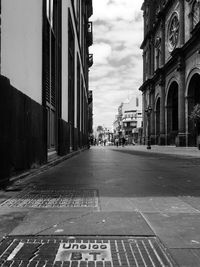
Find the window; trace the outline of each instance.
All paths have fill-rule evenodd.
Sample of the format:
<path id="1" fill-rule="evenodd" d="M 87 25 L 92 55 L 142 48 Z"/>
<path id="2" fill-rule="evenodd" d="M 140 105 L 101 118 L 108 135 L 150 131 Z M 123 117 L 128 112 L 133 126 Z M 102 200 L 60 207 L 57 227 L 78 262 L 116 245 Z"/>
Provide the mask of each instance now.
<path id="1" fill-rule="evenodd" d="M 60 73 L 61 65 L 61 26 L 60 28 L 61 22 L 60 11 L 61 7 L 60 2 L 53 0 L 44 0 L 43 33 L 43 94 L 43 103 L 46 108 L 47 112 L 47 130 L 48 136 L 47 140 L 48 146 L 48 150 L 56 148 L 57 135 L 56 137 L 56 121 L 59 114 L 59 101 L 61 81 L 61 71 Z"/>
<path id="2" fill-rule="evenodd" d="M 136 98 L 136 107 L 140 106 L 139 105 L 139 100 L 140 99 Z"/>
<path id="3" fill-rule="evenodd" d="M 146 29 L 150 28 L 149 27 L 149 7 L 147 4 L 145 11 L 145 19 Z"/>
<path id="4" fill-rule="evenodd" d="M 81 96 L 80 90 L 81 86 L 80 81 L 81 81 L 80 76 L 80 64 L 79 55 L 77 52 L 77 127 L 80 133 L 80 119 L 81 115 L 80 102 L 80 94 Z M 79 139 L 80 141 L 80 136 Z"/>
<path id="5" fill-rule="evenodd" d="M 80 0 L 77 0 L 77 29 L 79 33 L 80 30 Z"/>
<path id="6" fill-rule="evenodd" d="M 136 127 L 137 123 L 138 122 L 132 122 L 131 121 L 130 126 L 135 127 Z"/>
<path id="7" fill-rule="evenodd" d="M 195 0 L 194 5 L 193 3 L 193 8 L 192 12 L 193 16 L 192 17 L 192 21 L 193 29 L 194 29 L 196 25 L 200 22 L 200 2 L 199 0 Z"/>
<path id="8" fill-rule="evenodd" d="M 150 57 L 149 52 L 147 49 L 144 53 L 144 80 L 147 80 L 149 76 L 149 69 L 150 63 L 149 65 Z"/>
<path id="9" fill-rule="evenodd" d="M 68 120 L 70 127 L 70 148 L 73 149 L 74 145 L 74 111 L 75 113 L 74 106 L 75 95 L 74 88 L 75 76 L 74 69 L 75 61 L 74 63 L 75 57 L 75 40 L 73 27 L 70 11 L 68 13 Z"/>

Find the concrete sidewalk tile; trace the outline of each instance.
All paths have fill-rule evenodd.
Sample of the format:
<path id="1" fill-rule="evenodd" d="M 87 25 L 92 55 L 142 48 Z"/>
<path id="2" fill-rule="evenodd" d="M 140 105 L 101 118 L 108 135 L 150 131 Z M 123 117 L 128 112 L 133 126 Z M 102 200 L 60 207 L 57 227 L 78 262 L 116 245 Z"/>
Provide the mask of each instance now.
<path id="1" fill-rule="evenodd" d="M 194 196 L 182 196 L 178 198 L 182 199 L 185 203 L 187 203 L 196 209 L 200 211 L 200 196 L 192 197 Z"/>
<path id="2" fill-rule="evenodd" d="M 102 211 L 133 211 L 146 212 L 150 212 L 157 213 L 155 212 L 164 213 L 199 213 L 199 210 L 196 209 L 189 204 L 188 204 L 177 197 L 159 197 L 154 197 L 101 197 L 100 199 L 101 207 Z"/>
<path id="3" fill-rule="evenodd" d="M 22 222 L 27 214 L 26 212 L 8 211 L 10 212 L 5 213 L 0 215 L 0 240 L 5 236 L 7 235 L 16 227 Z"/>
<path id="4" fill-rule="evenodd" d="M 161 197 L 155 196 L 157 197 L 145 197 L 129 198 L 129 200 L 135 208 L 141 212 L 146 212 L 173 213 L 198 213 L 199 211 L 191 206 L 180 199 L 176 197 L 168 197 L 170 196 L 165 197 Z"/>
<path id="5" fill-rule="evenodd" d="M 51 211 L 44 210 L 46 211 L 41 211 L 34 214 L 29 214 L 29 217 L 26 217 L 26 221 L 23 222 L 10 233 L 10 235 L 38 235 L 36 234 L 49 235 L 57 234 L 66 235 L 132 235 L 141 235 L 150 236 L 154 235 L 154 233 L 149 226 L 142 216 L 137 212 L 74 212 L 54 211 L 53 217 Z"/>
<path id="6" fill-rule="evenodd" d="M 163 243 L 169 248 L 180 248 L 178 249 L 185 248 L 200 248 L 200 213 L 178 213 L 180 214 L 170 213 L 163 214 L 159 213 L 141 213 L 148 222 L 150 226 Z"/>
<path id="7" fill-rule="evenodd" d="M 179 266 L 184 267 L 195 267 L 200 266 L 200 249 L 170 249 L 169 251 L 172 258 L 176 261 Z"/>
<path id="8" fill-rule="evenodd" d="M 100 203 L 102 212 L 103 211 L 123 211 L 123 212 L 127 211 L 132 212 L 132 211 L 136 211 L 136 207 L 130 200 L 130 198 L 122 197 L 100 197 Z"/>

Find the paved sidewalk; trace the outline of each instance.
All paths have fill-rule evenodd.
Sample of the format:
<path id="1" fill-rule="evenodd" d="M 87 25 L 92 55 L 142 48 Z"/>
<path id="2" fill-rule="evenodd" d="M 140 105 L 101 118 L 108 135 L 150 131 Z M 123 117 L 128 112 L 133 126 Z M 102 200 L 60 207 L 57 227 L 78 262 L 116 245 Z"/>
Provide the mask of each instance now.
<path id="1" fill-rule="evenodd" d="M 152 144 L 151 149 L 147 149 L 147 146 L 145 145 L 128 145 L 124 147 L 120 146 L 117 148 L 125 148 L 130 150 L 137 151 L 145 152 L 150 154 L 152 153 L 165 154 L 179 156 L 187 157 L 191 157 L 200 158 L 200 150 L 196 147 L 185 147 L 167 146 L 163 146 L 153 145 Z"/>

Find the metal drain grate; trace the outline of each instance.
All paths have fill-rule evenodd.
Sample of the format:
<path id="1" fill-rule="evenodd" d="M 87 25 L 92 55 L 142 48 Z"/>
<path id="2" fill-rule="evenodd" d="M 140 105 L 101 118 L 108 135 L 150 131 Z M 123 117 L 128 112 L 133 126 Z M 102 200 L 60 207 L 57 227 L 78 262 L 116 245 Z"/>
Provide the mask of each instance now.
<path id="1" fill-rule="evenodd" d="M 94 208 L 98 208 L 98 194 L 97 190 L 91 189 L 82 189 L 74 190 L 76 189 L 64 190 L 60 190 L 49 189 L 45 190 L 25 190 L 13 197 L 0 204 L 0 207 L 4 206 L 9 207 L 24 208 L 28 207 L 29 208 L 54 208 L 75 207 L 83 208 L 85 207 Z"/>
<path id="2" fill-rule="evenodd" d="M 39 237 L 35 238 L 31 237 L 7 237 L 0 245 L 0 262 L 1 266 L 20 266 L 35 267 L 41 266 L 48 267 L 52 266 L 69 267 L 132 267 L 136 266 L 140 267 L 145 266 L 149 267 L 170 266 L 175 266 L 169 255 L 157 239 L 153 237 L 123 237 L 125 238 L 117 237 L 100 237 L 95 239 L 87 237 L 70 238 L 68 237 L 59 238 L 47 237 Z"/>

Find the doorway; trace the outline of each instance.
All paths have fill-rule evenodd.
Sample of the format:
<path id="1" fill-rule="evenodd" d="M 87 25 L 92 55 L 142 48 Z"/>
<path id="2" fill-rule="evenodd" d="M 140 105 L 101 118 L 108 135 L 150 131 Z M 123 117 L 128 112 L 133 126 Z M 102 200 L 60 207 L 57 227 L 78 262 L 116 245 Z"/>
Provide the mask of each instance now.
<path id="1" fill-rule="evenodd" d="M 170 87 L 168 92 L 167 101 L 167 130 L 168 144 L 171 145 L 175 145 L 175 140 L 178 133 L 178 86 L 177 82 L 173 82 Z"/>
<path id="2" fill-rule="evenodd" d="M 190 115 L 193 109 L 196 104 L 200 104 L 200 75 L 196 73 L 196 74 L 193 75 L 190 81 L 188 89 L 188 99 L 187 97 L 188 103 L 188 145 L 191 146 L 196 146 L 197 144 L 197 136 L 199 133 L 200 128 L 199 130 L 197 127 L 197 126 L 194 121 L 189 118 Z"/>

